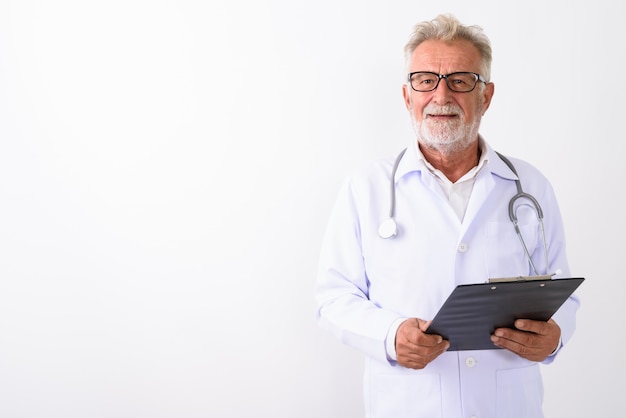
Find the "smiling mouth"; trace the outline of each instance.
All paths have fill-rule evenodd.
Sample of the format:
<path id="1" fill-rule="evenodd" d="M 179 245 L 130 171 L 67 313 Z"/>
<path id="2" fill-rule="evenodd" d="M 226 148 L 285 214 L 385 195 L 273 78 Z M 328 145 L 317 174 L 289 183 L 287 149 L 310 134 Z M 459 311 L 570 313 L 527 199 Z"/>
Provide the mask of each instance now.
<path id="1" fill-rule="evenodd" d="M 453 119 L 458 117 L 458 115 L 456 114 L 427 114 L 428 118 L 444 120 L 447 119 Z"/>

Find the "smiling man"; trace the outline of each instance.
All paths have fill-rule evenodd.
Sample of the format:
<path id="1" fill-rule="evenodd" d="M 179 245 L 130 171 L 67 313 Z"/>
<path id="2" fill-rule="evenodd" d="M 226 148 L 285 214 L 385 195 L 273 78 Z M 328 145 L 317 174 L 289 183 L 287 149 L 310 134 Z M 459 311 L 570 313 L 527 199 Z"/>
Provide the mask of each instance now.
<path id="1" fill-rule="evenodd" d="M 452 16 L 444 15 L 416 25 L 405 50 L 407 76 L 401 90 L 416 134 L 396 159 L 382 160 L 352 174 L 345 182 L 332 212 L 321 252 L 316 291 L 318 323 L 346 344 L 366 354 L 364 394 L 367 418 L 500 417 L 542 417 L 543 390 L 539 364 L 552 362 L 573 334 L 579 299 L 573 294 L 548 322 L 518 318 L 513 329 L 497 328 L 492 335 L 493 349 L 449 352 L 450 343 L 438 335 L 426 333 L 428 325 L 456 285 L 484 282 L 487 278 L 555 274 L 555 278 L 569 276 L 563 224 L 553 189 L 547 179 L 528 162 L 498 155 L 479 134 L 480 120 L 491 104 L 494 92 L 490 71 L 492 57 L 490 42 L 480 27 L 463 25 Z M 535 207 L 527 201 L 514 205 L 523 244 L 509 218 L 509 201 L 517 192 L 517 179 L 542 207 L 544 226 L 540 224 Z"/>
<path id="2" fill-rule="evenodd" d="M 478 132 L 480 121 L 490 104 L 494 91 L 494 83 L 489 83 L 478 73 L 489 74 L 482 64 L 481 54 L 470 41 L 460 40 L 452 43 L 448 41 L 434 39 L 421 42 L 411 53 L 409 48 L 409 83 L 403 85 L 403 93 L 406 105 L 409 111 L 421 150 L 427 160 L 443 173 L 451 182 L 455 181 L 477 164 L 479 155 Z M 460 93 L 471 93 L 476 90 L 476 94 L 457 94 Z M 459 69 L 466 70 L 459 73 Z M 476 89 L 478 83 L 482 84 Z"/>

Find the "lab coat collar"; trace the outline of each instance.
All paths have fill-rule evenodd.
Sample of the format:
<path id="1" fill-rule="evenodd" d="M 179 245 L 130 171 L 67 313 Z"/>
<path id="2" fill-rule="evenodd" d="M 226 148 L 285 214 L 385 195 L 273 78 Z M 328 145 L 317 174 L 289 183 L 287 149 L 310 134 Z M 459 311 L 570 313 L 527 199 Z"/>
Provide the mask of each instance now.
<path id="1" fill-rule="evenodd" d="M 498 155 L 491 147 L 487 146 L 489 154 L 489 159 L 488 168 L 492 174 L 505 179 L 510 180 L 519 180 L 519 178 L 511 169 Z"/>
<path id="2" fill-rule="evenodd" d="M 422 158 L 422 154 L 417 145 L 417 140 L 412 140 L 407 149 L 398 166 L 395 177 L 395 183 L 404 176 L 413 172 L 428 172 L 429 170 Z M 499 177 L 510 180 L 517 180 L 518 176 L 503 162 L 492 147 L 479 135 L 479 142 L 480 140 L 484 154 L 486 151 L 486 163 L 482 170 L 489 170 L 493 174 Z"/>

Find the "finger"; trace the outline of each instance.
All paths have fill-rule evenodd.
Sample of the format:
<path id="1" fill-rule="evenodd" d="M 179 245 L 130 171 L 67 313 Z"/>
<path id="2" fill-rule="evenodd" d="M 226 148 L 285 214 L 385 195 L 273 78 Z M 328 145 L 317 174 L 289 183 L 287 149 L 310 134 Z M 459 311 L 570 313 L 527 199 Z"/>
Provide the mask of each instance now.
<path id="1" fill-rule="evenodd" d="M 432 320 L 428 320 L 428 321 L 420 319 L 417 319 L 418 323 L 418 326 L 422 332 L 425 332 L 428 328 L 429 327 Z"/>
<path id="2" fill-rule="evenodd" d="M 527 340 L 530 334 L 523 331 L 520 331 L 507 328 L 499 328 L 501 329 L 496 329 L 494 333 L 491 337 L 492 342 L 501 347 L 509 349 L 512 349 L 517 352 L 518 351 L 517 347 L 527 345 L 531 342 Z"/>
<path id="3" fill-rule="evenodd" d="M 444 340 L 442 336 L 434 334 L 427 334 L 421 333 L 423 334 L 418 335 L 416 340 L 416 344 L 420 346 L 427 347 L 436 347 L 442 344 Z"/>
<path id="4" fill-rule="evenodd" d="M 494 334 L 491 337 L 492 342 L 497 346 L 501 348 L 507 349 L 515 353 L 520 354 L 525 348 L 523 345 L 513 340 L 505 338 L 501 335 Z"/>
<path id="5" fill-rule="evenodd" d="M 537 321 L 525 319 L 519 319 L 515 321 L 514 326 L 518 329 L 524 331 L 530 332 L 541 335 L 546 335 L 550 333 L 551 328 L 551 324 L 543 321 Z"/>
<path id="6" fill-rule="evenodd" d="M 398 354 L 398 361 L 402 366 L 415 369 L 421 369 L 425 367 L 443 353 L 449 348 L 449 341 L 441 341 L 441 343 L 434 347 L 416 346 L 409 350 L 404 350 Z"/>
<path id="7" fill-rule="evenodd" d="M 517 335 L 513 336 L 510 338 L 505 337 L 503 333 L 496 332 L 491 338 L 492 342 L 497 346 L 511 351 L 523 357 L 527 358 L 533 354 L 534 347 L 532 345 L 528 345 L 529 341 L 522 341 L 515 338 L 519 336 Z M 526 340 L 526 336 L 523 336 L 523 339 Z"/>
<path id="8" fill-rule="evenodd" d="M 415 318 L 414 324 L 418 327 L 418 331 L 415 335 L 414 340 L 415 344 L 419 346 L 432 347 L 436 346 L 442 343 L 443 337 L 439 335 L 435 334 L 427 334 L 425 333 L 428 327 L 432 321 L 423 320 L 419 318 Z"/>
<path id="9" fill-rule="evenodd" d="M 522 357 L 532 361 L 541 361 L 546 357 L 548 353 L 545 348 L 541 343 L 541 338 L 532 333 L 512 330 L 502 329 L 503 330 L 498 330 L 491 336 L 491 340 L 496 346 L 510 351 Z"/>

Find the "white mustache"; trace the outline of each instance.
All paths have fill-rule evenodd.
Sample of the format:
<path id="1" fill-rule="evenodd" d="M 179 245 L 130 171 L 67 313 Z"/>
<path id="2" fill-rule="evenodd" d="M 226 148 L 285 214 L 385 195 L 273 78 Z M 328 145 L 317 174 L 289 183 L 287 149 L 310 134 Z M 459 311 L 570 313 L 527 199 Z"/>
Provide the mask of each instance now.
<path id="1" fill-rule="evenodd" d="M 458 115 L 462 113 L 461 110 L 458 106 L 452 105 L 436 106 L 438 105 L 429 105 L 424 108 L 423 113 L 424 117 L 429 114 L 432 115 Z"/>

